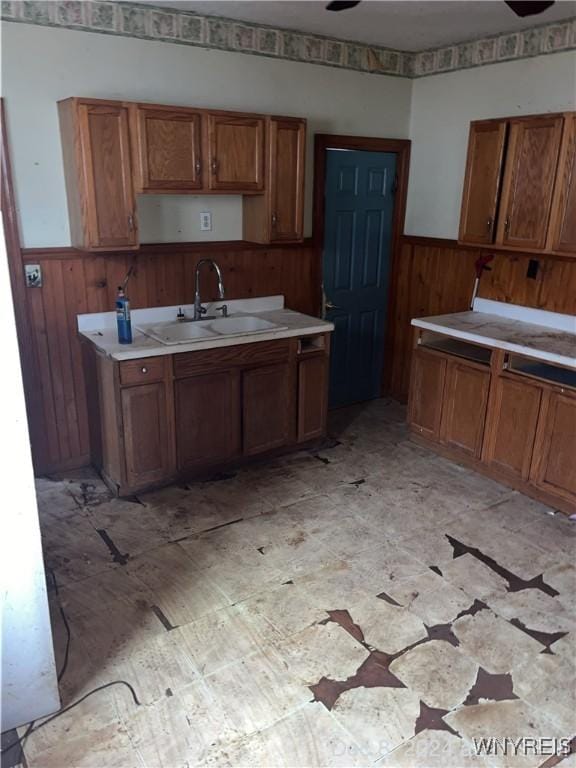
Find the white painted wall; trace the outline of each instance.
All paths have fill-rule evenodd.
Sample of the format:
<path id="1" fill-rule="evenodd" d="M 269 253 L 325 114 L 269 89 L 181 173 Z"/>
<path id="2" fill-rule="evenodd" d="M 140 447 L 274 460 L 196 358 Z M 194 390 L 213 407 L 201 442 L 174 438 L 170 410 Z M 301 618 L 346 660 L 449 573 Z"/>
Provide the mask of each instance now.
<path id="1" fill-rule="evenodd" d="M 576 109 L 576 52 L 566 52 L 418 79 L 413 82 L 410 134 L 412 141 L 411 167 L 405 230 L 407 234 L 443 238 L 457 238 L 464 176 L 469 125 L 471 120 Z"/>
<path id="2" fill-rule="evenodd" d="M 0 464 L 4 478 L 2 508 L 0 519 L 0 658 L 1 707 L 0 730 L 4 731 L 51 713 L 60 707 L 44 572 L 39 523 L 15 322 L 2 223 L 0 218 L 0 343 L 3 355 L 3 378 L 0 402 L 0 423 L 2 427 L 2 439 L 0 443 Z"/>
<path id="3" fill-rule="evenodd" d="M 408 136 L 412 81 L 248 55 L 156 42 L 6 22 L 2 24 L 3 93 L 5 97 L 14 175 L 23 242 L 25 247 L 69 245 L 70 240 L 56 105 L 57 100 L 75 95 L 93 97 L 136 100 L 304 116 L 309 120 L 308 165 L 306 205 L 306 232 L 311 233 L 311 200 L 312 136 L 315 131 L 404 138 Z M 183 199 L 166 196 L 145 200 L 140 207 L 153 215 L 153 220 L 141 221 L 143 241 L 221 239 L 241 239 L 241 201 L 239 197 L 216 201 L 212 198 Z M 199 233 L 197 212 L 210 209 L 214 212 L 213 233 Z"/>

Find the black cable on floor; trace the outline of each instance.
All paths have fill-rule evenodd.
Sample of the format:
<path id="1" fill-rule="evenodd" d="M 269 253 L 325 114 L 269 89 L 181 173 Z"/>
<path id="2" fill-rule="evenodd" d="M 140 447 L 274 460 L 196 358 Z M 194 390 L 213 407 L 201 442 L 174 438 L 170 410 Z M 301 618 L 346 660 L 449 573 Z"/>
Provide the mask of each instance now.
<path id="1" fill-rule="evenodd" d="M 132 685 L 126 681 L 122 680 L 115 680 L 97 687 L 87 693 L 75 702 L 62 709 L 36 726 L 34 726 L 34 720 L 30 725 L 24 735 L 2 750 L 2 754 L 8 751 L 18 744 L 21 744 L 31 733 L 36 731 L 59 717 L 63 714 L 71 710 L 95 693 L 115 685 L 124 685 L 129 689 L 135 704 L 140 707 L 141 704 Z"/>
<path id="2" fill-rule="evenodd" d="M 23 753 L 25 742 L 31 733 L 35 732 L 45 725 L 77 706 L 90 696 L 95 693 L 115 685 L 125 685 L 130 691 L 134 701 L 137 706 L 141 704 L 132 685 L 126 681 L 122 680 L 116 680 L 97 687 L 87 693 L 77 701 L 59 711 L 38 725 L 35 725 L 35 720 L 31 722 L 23 735 L 6 747 L 0 750 L 0 754 L 5 754 L 16 746 L 20 747 L 19 763 L 23 762 L 24 753 Z M 52 569 L 48 569 L 51 575 L 54 587 L 54 590 L 58 600 L 58 606 L 66 632 L 66 643 L 63 662 L 62 666 L 57 676 L 58 683 L 62 680 L 68 665 L 71 640 L 71 629 L 64 610 L 60 601 L 59 589 L 55 573 Z"/>

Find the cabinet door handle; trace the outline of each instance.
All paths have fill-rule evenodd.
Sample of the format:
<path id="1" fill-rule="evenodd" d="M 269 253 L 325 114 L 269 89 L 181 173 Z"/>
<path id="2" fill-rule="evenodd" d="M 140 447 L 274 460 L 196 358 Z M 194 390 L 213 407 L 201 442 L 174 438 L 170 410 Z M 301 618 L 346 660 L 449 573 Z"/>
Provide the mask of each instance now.
<path id="1" fill-rule="evenodd" d="M 132 213 L 130 213 L 127 218 L 128 222 L 128 226 L 130 231 L 133 231 L 134 227 L 134 217 Z"/>
<path id="2" fill-rule="evenodd" d="M 504 223 L 504 231 L 507 236 L 509 234 L 510 226 L 510 220 L 509 216 L 507 216 Z"/>
<path id="3" fill-rule="evenodd" d="M 215 174 L 217 173 L 218 166 L 218 162 L 216 158 L 214 158 L 211 165 L 212 173 Z"/>
<path id="4" fill-rule="evenodd" d="M 195 170 L 198 175 L 200 174 L 201 170 L 201 164 L 200 160 L 197 160 L 195 164 Z"/>
<path id="5" fill-rule="evenodd" d="M 141 369 L 141 373 L 146 374 L 148 372 L 148 368 L 145 366 L 144 365 Z"/>
<path id="6" fill-rule="evenodd" d="M 493 222 L 493 218 L 491 217 L 490 216 L 487 220 L 487 232 L 490 233 L 492 232 Z"/>
<path id="7" fill-rule="evenodd" d="M 272 226 L 275 227 L 277 223 L 277 217 L 276 213 L 272 213 L 271 220 Z"/>

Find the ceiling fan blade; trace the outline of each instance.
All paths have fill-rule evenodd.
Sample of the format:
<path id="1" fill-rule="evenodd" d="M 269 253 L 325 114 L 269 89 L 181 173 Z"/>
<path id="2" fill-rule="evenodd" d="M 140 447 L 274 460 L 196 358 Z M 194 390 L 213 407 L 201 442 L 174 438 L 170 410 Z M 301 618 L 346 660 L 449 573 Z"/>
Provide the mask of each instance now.
<path id="1" fill-rule="evenodd" d="M 506 5 L 519 17 L 525 17 L 542 13 L 554 4 L 554 0 L 543 0 L 545 1 L 531 0 L 518 1 L 512 0 L 505 0 Z"/>
<path id="2" fill-rule="evenodd" d="M 329 2 L 326 7 L 326 10 L 333 11 L 337 12 L 353 8 L 360 4 L 360 0 L 332 0 L 332 2 Z"/>

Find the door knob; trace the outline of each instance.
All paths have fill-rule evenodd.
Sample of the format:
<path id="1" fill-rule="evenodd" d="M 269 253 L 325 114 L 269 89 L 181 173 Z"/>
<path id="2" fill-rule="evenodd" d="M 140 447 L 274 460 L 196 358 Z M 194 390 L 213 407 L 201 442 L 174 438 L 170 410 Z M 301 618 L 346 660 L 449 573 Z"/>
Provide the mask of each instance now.
<path id="1" fill-rule="evenodd" d="M 328 310 L 336 310 L 341 308 L 335 305 L 330 301 L 326 301 L 325 304 L 325 309 Z"/>

